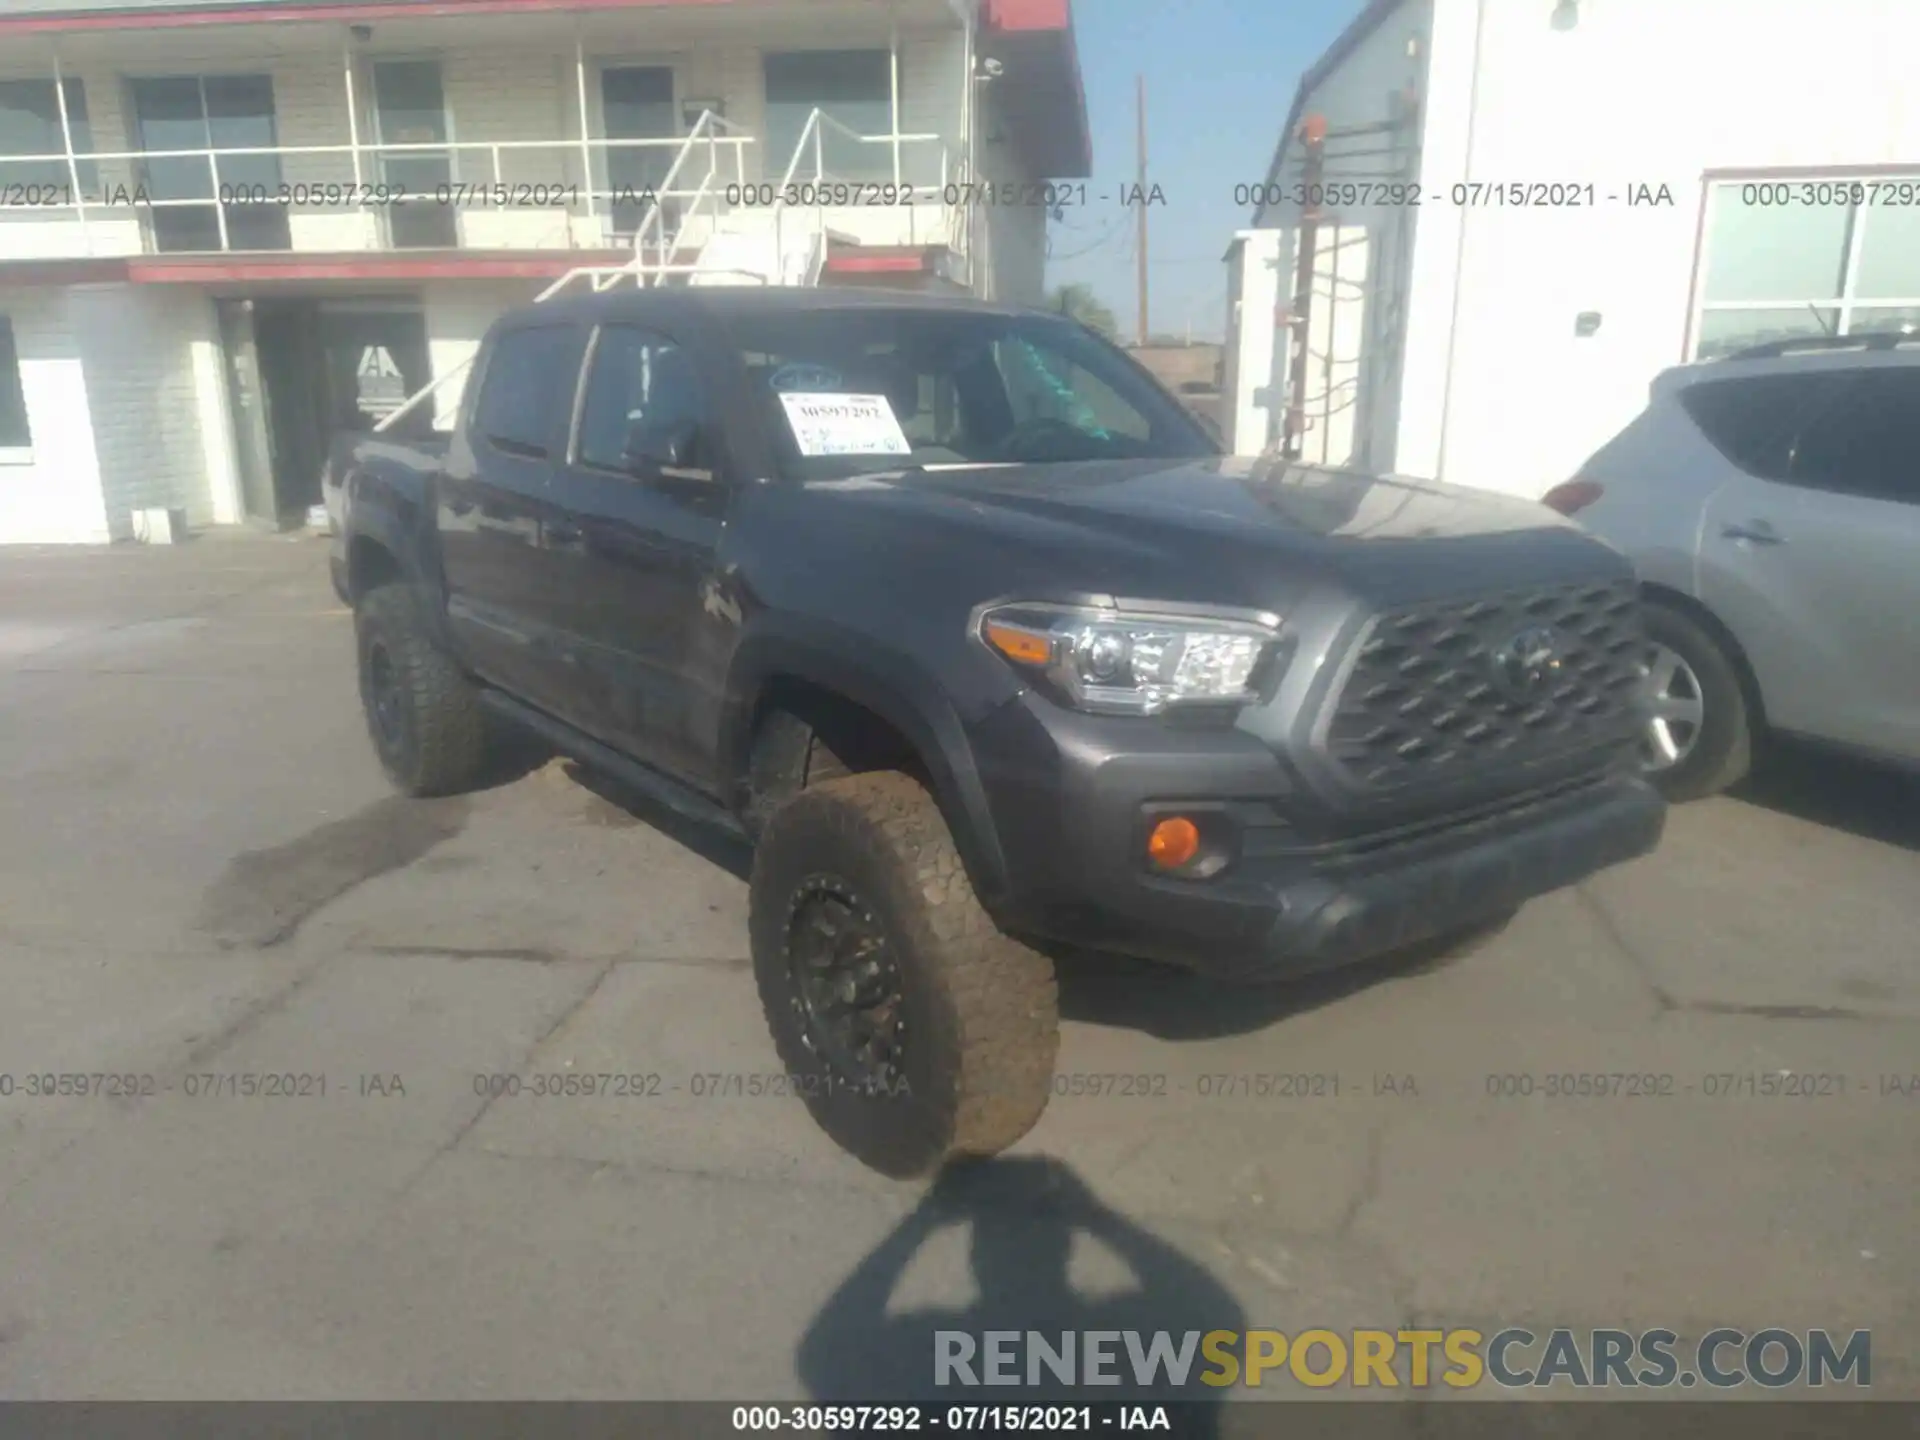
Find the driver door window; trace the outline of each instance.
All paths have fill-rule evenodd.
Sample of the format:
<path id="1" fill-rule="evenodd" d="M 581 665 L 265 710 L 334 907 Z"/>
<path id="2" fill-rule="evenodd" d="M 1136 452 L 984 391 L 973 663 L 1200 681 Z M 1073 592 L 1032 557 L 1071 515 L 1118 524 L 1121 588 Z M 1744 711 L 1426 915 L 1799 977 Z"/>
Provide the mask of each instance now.
<path id="1" fill-rule="evenodd" d="M 712 470 L 709 415 L 694 361 L 680 346 L 660 335 L 633 327 L 609 326 L 602 329 L 595 348 L 580 420 L 577 453 L 579 465 L 629 476 L 651 465 L 667 470 Z"/>
<path id="2" fill-rule="evenodd" d="M 1045 420 L 1059 423 L 1093 436 L 1121 436 L 1143 442 L 1151 440 L 1151 428 L 1145 416 L 1103 381 L 1067 358 L 1022 339 L 1004 339 L 994 343 L 995 362 L 1005 386 L 1014 426 Z"/>

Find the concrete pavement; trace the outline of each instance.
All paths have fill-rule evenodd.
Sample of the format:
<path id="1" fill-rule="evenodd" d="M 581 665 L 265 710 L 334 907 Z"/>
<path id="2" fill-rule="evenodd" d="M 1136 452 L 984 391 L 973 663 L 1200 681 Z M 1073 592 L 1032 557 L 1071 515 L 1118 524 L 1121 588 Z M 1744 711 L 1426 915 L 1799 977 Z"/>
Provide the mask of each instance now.
<path id="1" fill-rule="evenodd" d="M 0 1068 L 0 1255 L 0 1393 L 10 1397 L 794 1397 L 862 1384 L 862 1354 L 923 1351 L 931 1317 L 1015 1313 L 1057 1330 L 1145 1288 L 1146 1310 L 1214 1328 L 1459 1325 L 1873 1329 L 1874 1395 L 1920 1396 L 1920 808 L 1907 781 L 1791 756 L 1746 795 L 1679 810 L 1659 854 L 1538 903 L 1466 952 L 1280 992 L 1236 992 L 1126 966 L 1083 963 L 1066 976 L 1060 1095 L 1019 1152 L 1060 1162 L 1044 1174 L 1012 1165 L 943 1215 L 841 1156 L 790 1097 L 753 1093 L 775 1065 L 747 971 L 741 857 L 598 790 L 559 762 L 476 796 L 423 804 L 393 798 L 377 771 L 356 708 L 350 636 L 314 540 L 220 536 L 179 548 L 8 552 L 0 558 Z M 25 1076 L 111 1074 L 147 1097 L 27 1096 Z M 500 1094 L 503 1076 L 624 1076 L 611 1096 Z M 1641 1076 L 1632 1095 L 1547 1098 L 1553 1075 Z M 293 1097 L 243 1096 L 239 1076 L 292 1076 Z M 1820 1077 L 1811 1095 L 1773 1093 L 1780 1073 Z M 898 1256 L 880 1289 L 863 1261 Z"/>

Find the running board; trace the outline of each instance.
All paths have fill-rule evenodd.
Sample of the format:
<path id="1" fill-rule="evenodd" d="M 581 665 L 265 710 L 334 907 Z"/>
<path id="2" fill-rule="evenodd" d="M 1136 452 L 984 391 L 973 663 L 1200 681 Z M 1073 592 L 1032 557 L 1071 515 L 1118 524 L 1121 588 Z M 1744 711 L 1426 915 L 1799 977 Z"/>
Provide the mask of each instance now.
<path id="1" fill-rule="evenodd" d="M 561 753 L 604 774 L 701 827 L 745 843 L 748 836 L 736 817 L 710 798 L 655 769 L 632 760 L 564 723 L 499 691 L 485 687 L 478 695 L 483 706 L 509 723 L 539 737 Z"/>

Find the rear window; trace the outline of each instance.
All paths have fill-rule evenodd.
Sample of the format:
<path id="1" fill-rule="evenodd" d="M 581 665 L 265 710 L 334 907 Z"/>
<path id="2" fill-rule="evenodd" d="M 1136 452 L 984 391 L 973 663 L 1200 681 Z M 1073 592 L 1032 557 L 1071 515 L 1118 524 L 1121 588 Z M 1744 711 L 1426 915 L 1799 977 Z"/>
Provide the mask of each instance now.
<path id="1" fill-rule="evenodd" d="M 580 334 L 574 326 L 544 326 L 506 331 L 495 339 L 474 411 L 474 431 L 500 451 L 535 458 L 545 458 L 560 428 L 560 419 L 573 394 L 582 347 Z"/>
<path id="2" fill-rule="evenodd" d="M 1788 478 L 1795 441 L 1809 421 L 1828 406 L 1845 385 L 1846 375 L 1837 372 L 1799 373 L 1705 381 L 1682 390 L 1677 398 L 1691 419 L 1724 457 L 1755 477 L 1783 481 Z"/>

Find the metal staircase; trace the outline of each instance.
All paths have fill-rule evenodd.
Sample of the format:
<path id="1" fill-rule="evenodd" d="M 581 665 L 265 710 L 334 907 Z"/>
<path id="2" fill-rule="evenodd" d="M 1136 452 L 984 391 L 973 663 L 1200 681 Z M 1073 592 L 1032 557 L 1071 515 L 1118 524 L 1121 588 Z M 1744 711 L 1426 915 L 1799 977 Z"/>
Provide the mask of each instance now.
<path id="1" fill-rule="evenodd" d="M 821 126 L 832 122 L 817 109 L 811 115 L 781 180 L 776 204 L 763 211 L 728 208 L 720 136 L 733 127 L 709 110 L 703 112 L 677 151 L 673 163 L 655 190 L 634 236 L 632 258 L 619 266 L 586 266 L 571 268 L 533 299 L 537 305 L 584 284 L 593 292 L 611 290 L 630 280 L 640 289 L 671 284 L 817 285 L 824 266 L 827 240 L 823 208 L 815 203 L 811 229 L 789 221 L 785 199 L 810 145 L 821 177 Z M 373 427 L 376 433 L 389 431 L 428 399 L 464 377 L 474 361 L 471 356 L 412 395 Z M 689 162 L 704 149 L 706 166 L 698 181 L 692 183 Z M 735 157 L 734 180 L 739 180 L 741 145 L 727 145 Z M 677 197 L 691 195 L 682 206 Z"/>
<path id="2" fill-rule="evenodd" d="M 858 242 L 827 227 L 828 201 L 846 185 L 827 166 L 828 133 L 841 145 L 899 144 L 941 141 L 934 135 L 863 137 L 816 108 L 810 113 L 766 207 L 728 203 L 728 185 L 745 183 L 743 148 L 753 140 L 711 111 L 704 111 L 676 151 L 672 165 L 654 191 L 634 236 L 632 257 L 619 266 L 584 266 L 570 269 L 534 298 L 538 304 L 585 284 L 591 292 L 607 291 L 630 280 L 636 287 L 726 285 L 813 286 L 820 284 L 830 244 Z M 975 209 L 969 197 L 971 174 L 964 156 L 952 168 L 942 147 L 937 194 L 944 213 L 924 242 L 943 244 L 962 257 L 971 277 Z M 435 379 L 375 425 L 375 432 L 388 431 L 432 396 L 464 377 L 473 362 L 469 359 Z M 917 224 L 919 191 L 914 191 L 906 214 Z"/>

